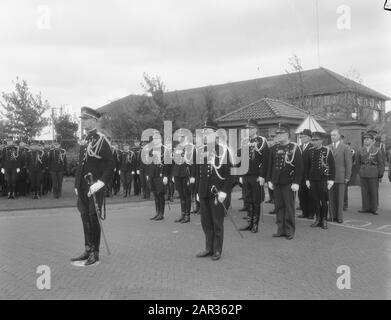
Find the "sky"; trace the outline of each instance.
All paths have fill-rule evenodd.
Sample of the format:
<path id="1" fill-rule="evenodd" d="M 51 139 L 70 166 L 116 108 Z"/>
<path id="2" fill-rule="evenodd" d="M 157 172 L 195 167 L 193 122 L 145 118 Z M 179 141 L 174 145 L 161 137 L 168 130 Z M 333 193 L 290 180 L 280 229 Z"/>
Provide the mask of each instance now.
<path id="1" fill-rule="evenodd" d="M 10 92 L 17 77 L 27 80 L 32 92 L 41 92 L 53 107 L 65 106 L 69 110 L 78 111 L 83 105 L 97 108 L 126 95 L 143 93 L 140 83 L 144 72 L 161 77 L 169 91 L 251 79 L 284 73 L 289 67 L 288 60 L 294 53 L 300 58 L 304 69 L 318 68 L 316 0 L 288 0 L 272 1 L 250 0 L 117 0 L 111 1 L 1 0 L 0 5 L 0 92 Z M 352 70 L 359 74 L 365 85 L 391 97 L 391 11 L 383 10 L 384 0 L 318 0 L 320 65 L 343 75 Z M 388 101 L 386 109 L 391 110 L 391 105 Z"/>

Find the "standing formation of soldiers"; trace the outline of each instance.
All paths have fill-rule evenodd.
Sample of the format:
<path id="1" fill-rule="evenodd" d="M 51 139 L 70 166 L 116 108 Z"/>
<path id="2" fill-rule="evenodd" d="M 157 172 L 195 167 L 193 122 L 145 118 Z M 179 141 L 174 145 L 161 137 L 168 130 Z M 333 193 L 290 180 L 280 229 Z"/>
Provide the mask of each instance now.
<path id="1" fill-rule="evenodd" d="M 7 195 L 9 199 L 14 199 L 18 196 L 25 196 L 31 193 L 32 199 L 37 199 L 53 190 L 53 196 L 57 198 L 61 197 L 63 176 L 67 169 L 66 151 L 60 147 L 60 144 L 56 140 L 53 145 L 39 143 L 33 140 L 29 145 L 23 142 L 16 143 L 11 136 L 6 139 L 6 144 L 0 147 L 0 185 L 3 194 Z"/>

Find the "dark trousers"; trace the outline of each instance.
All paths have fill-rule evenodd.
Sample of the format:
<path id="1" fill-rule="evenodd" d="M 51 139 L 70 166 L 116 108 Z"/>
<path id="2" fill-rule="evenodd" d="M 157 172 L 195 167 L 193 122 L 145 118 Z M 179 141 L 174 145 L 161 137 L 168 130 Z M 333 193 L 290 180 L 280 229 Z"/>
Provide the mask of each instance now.
<path id="1" fill-rule="evenodd" d="M 123 186 L 123 191 L 130 194 L 131 190 L 132 176 L 130 169 L 129 171 L 125 171 L 121 170 L 120 175 L 121 182 Z"/>
<path id="2" fill-rule="evenodd" d="M 40 194 L 40 189 L 42 182 L 43 173 L 40 169 L 39 171 L 30 171 L 31 190 L 34 194 L 34 195 L 38 195 L 39 192 Z"/>
<path id="3" fill-rule="evenodd" d="M 265 197 L 265 195 L 264 188 L 260 186 L 260 184 L 256 181 L 258 177 L 256 176 L 250 175 L 248 176 L 243 176 L 243 184 L 245 192 L 245 203 L 255 205 L 260 205 L 260 203 L 264 201 Z"/>
<path id="4" fill-rule="evenodd" d="M 157 214 L 162 214 L 160 215 L 164 216 L 165 206 L 165 194 L 163 193 L 155 192 L 155 191 L 153 192 L 155 204 L 155 209 Z"/>
<path id="5" fill-rule="evenodd" d="M 224 229 L 224 217 L 225 213 L 221 203 L 215 204 L 215 198 L 200 198 L 200 207 L 201 223 L 203 231 L 205 235 L 206 241 L 205 249 L 211 253 L 222 252 L 223 245 Z M 225 204 L 227 208 L 229 207 Z"/>
<path id="6" fill-rule="evenodd" d="M 272 189 L 268 188 L 269 198 L 273 203 L 274 201 L 274 191 Z"/>
<path id="7" fill-rule="evenodd" d="M 302 209 L 302 213 L 304 217 L 308 218 L 312 218 L 314 215 L 314 211 L 312 203 L 312 199 L 310 195 L 310 190 L 308 189 L 304 180 L 300 185 L 300 187 L 298 193 L 299 200 L 300 204 L 300 208 Z"/>
<path id="8" fill-rule="evenodd" d="M 309 190 L 311 198 L 315 211 L 317 219 L 322 221 L 327 218 L 328 208 L 328 196 L 327 181 L 325 180 L 321 180 L 319 181 L 310 181 L 310 190 Z"/>
<path id="9" fill-rule="evenodd" d="M 119 192 L 120 188 L 120 184 L 121 184 L 120 180 L 120 176 L 118 172 L 119 171 L 115 171 L 113 175 L 112 186 L 112 187 L 114 194 L 117 194 Z"/>
<path id="10" fill-rule="evenodd" d="M 28 189 L 29 182 L 28 175 L 26 168 L 21 168 L 19 173 L 17 175 L 17 179 L 16 188 L 18 195 L 22 196 L 26 196 Z"/>
<path id="11" fill-rule="evenodd" d="M 142 191 L 143 198 L 150 198 L 150 185 L 147 181 L 146 178 L 146 174 L 144 172 L 140 172 L 140 183 Z"/>
<path id="12" fill-rule="evenodd" d="M 51 171 L 50 173 L 51 175 L 53 191 L 53 196 L 56 198 L 60 197 L 62 193 L 62 189 L 63 177 L 64 172 L 62 171 Z"/>
<path id="13" fill-rule="evenodd" d="M 333 187 L 331 188 L 329 192 L 330 200 L 330 214 L 332 219 L 335 220 L 343 220 L 343 212 L 344 200 L 345 196 L 346 184 L 344 183 L 334 183 Z"/>
<path id="14" fill-rule="evenodd" d="M 362 207 L 363 211 L 376 212 L 378 208 L 378 197 L 379 179 L 377 178 L 365 178 L 361 177 L 360 179 L 361 187 L 362 203 Z"/>
<path id="15" fill-rule="evenodd" d="M 348 188 L 349 190 L 348 186 L 350 185 L 346 184 L 345 188 L 344 203 L 343 208 L 346 209 L 348 208 L 349 201 L 348 200 Z"/>
<path id="16" fill-rule="evenodd" d="M 77 206 L 81 216 L 83 227 L 86 251 L 95 252 L 99 252 L 101 233 L 100 227 L 94 204 L 93 197 L 88 197 L 87 195 L 89 190 L 88 186 L 82 186 L 82 188 L 78 190 L 78 197 Z M 103 188 L 95 194 L 96 196 L 98 206 L 101 210 L 102 206 L 104 193 Z"/>
<path id="17" fill-rule="evenodd" d="M 141 186 L 140 185 L 140 175 L 136 174 L 135 174 L 133 178 L 134 184 L 134 195 L 139 195 L 140 193 Z"/>
<path id="18" fill-rule="evenodd" d="M 42 194 L 47 194 L 52 188 L 52 180 L 51 176 L 49 172 L 45 170 L 43 174 L 43 187 Z"/>
<path id="19" fill-rule="evenodd" d="M 179 194 L 181 206 L 181 213 L 190 214 L 191 208 L 191 191 L 189 183 L 189 178 L 187 177 L 174 177 L 175 182 L 175 186 Z"/>
<path id="20" fill-rule="evenodd" d="M 167 199 L 173 199 L 174 194 L 175 190 L 175 185 L 172 181 L 172 177 L 170 176 L 168 177 L 167 192 Z"/>
<path id="21" fill-rule="evenodd" d="M 274 185 L 274 201 L 277 220 L 276 221 L 278 229 L 277 233 L 280 235 L 293 236 L 295 232 L 295 198 L 294 193 L 291 189 L 290 183 L 285 185 Z"/>
<path id="22" fill-rule="evenodd" d="M 5 168 L 5 180 L 6 178 L 8 192 L 15 193 L 16 189 L 17 175 L 16 169 Z"/>

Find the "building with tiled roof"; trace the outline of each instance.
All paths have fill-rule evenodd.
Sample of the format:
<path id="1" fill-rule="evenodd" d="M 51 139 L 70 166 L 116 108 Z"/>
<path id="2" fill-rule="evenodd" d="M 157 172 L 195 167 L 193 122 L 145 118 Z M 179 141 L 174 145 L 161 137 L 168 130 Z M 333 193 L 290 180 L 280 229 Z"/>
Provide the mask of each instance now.
<path id="1" fill-rule="evenodd" d="M 216 112 L 218 116 L 229 113 L 239 108 L 250 104 L 263 98 L 271 98 L 288 102 L 314 114 L 319 114 L 331 122 L 346 121 L 352 120 L 369 123 L 375 122 L 380 123 L 385 121 L 385 101 L 391 99 L 385 95 L 325 68 L 318 68 L 310 70 L 261 78 L 189 89 L 165 92 L 165 96 L 169 104 L 182 106 L 183 111 L 189 128 L 193 128 L 198 124 L 203 122 L 205 114 L 205 92 L 209 91 L 213 96 Z M 133 109 L 138 102 L 140 96 L 131 95 L 102 106 L 99 110 L 109 113 L 123 109 Z"/>
<path id="2" fill-rule="evenodd" d="M 278 123 L 282 123 L 290 127 L 292 134 L 308 115 L 308 112 L 296 106 L 281 100 L 267 98 L 263 98 L 256 101 L 231 112 L 216 119 L 218 126 L 224 128 L 240 128 L 245 126 L 249 119 L 256 120 L 261 130 L 261 134 L 268 137 L 272 136 Z M 318 115 L 314 116 L 316 120 L 323 123 L 326 119 Z"/>

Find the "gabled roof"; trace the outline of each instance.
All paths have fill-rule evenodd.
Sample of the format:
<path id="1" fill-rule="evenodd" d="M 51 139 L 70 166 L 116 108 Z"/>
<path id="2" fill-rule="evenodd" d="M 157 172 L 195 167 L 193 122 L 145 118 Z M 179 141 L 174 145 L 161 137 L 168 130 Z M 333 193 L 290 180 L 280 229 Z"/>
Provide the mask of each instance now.
<path id="1" fill-rule="evenodd" d="M 308 112 L 284 101 L 267 98 L 263 98 L 240 108 L 216 119 L 217 123 L 221 123 L 235 121 L 240 121 L 242 120 L 247 121 L 248 119 L 261 120 L 281 118 L 304 119 L 308 116 Z M 316 116 L 317 120 L 324 120 L 322 117 Z"/>

